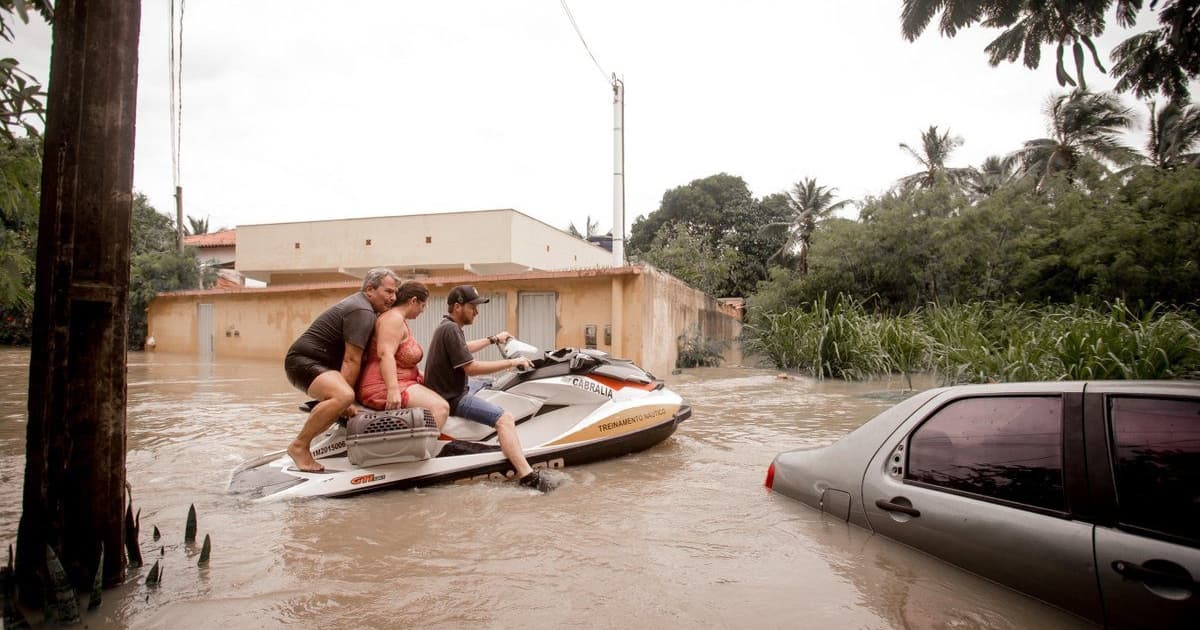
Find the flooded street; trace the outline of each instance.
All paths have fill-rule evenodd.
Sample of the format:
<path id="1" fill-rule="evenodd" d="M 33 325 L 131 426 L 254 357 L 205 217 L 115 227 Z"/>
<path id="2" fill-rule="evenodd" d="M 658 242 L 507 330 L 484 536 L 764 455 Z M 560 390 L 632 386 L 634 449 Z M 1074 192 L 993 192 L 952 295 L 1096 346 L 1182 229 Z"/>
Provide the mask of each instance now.
<path id="1" fill-rule="evenodd" d="M 666 379 L 693 407 L 693 415 L 668 441 L 637 455 L 565 470 L 571 483 L 546 496 L 500 482 L 476 482 L 339 499 L 257 504 L 225 492 L 230 470 L 245 459 L 285 447 L 305 418 L 295 408 L 304 398 L 288 385 L 277 362 L 222 361 L 205 365 L 190 357 L 134 353 L 129 357 L 128 478 L 141 514 L 142 547 L 148 565 L 159 557 L 165 573 L 162 586 L 152 589 L 143 584 L 148 567 L 130 570 L 125 586 L 105 592 L 102 608 L 83 619 L 89 628 L 438 627 L 878 628 L 1073 628 L 1080 620 L 764 490 L 762 480 L 772 458 L 781 450 L 832 441 L 899 400 L 899 383 L 816 382 L 806 378 L 777 379 L 771 370 L 727 368 L 689 370 Z M 15 543 L 23 479 L 28 350 L 0 350 L 0 543 Z M 193 502 L 199 515 L 199 536 L 212 535 L 211 566 L 196 568 L 198 550 L 182 544 L 186 513 Z M 156 525 L 164 537 L 156 544 L 149 535 Z"/>

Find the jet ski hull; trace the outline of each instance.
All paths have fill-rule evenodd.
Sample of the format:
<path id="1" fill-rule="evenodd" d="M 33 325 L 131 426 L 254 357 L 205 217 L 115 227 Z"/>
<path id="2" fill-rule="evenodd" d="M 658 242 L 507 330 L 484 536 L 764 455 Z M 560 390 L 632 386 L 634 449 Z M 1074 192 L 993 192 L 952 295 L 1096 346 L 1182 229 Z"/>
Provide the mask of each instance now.
<path id="1" fill-rule="evenodd" d="M 360 467 L 352 466 L 345 455 L 320 459 L 327 471 L 320 473 L 309 473 L 298 470 L 284 452 L 277 452 L 245 463 L 233 472 L 230 485 L 231 491 L 249 494 L 254 500 L 277 500 L 287 498 L 343 497 L 388 489 L 406 489 L 472 479 L 507 479 L 515 475 L 510 463 L 497 448 L 486 452 L 432 458 L 427 460 Z M 610 459 L 647 449 L 665 440 L 674 433 L 679 423 L 690 417 L 691 408 L 680 404 L 667 420 L 612 437 L 535 447 L 525 450 L 526 458 L 534 468 L 558 469 Z"/>
<path id="2" fill-rule="evenodd" d="M 526 356 L 535 368 L 524 372 L 508 372 L 472 394 L 503 408 L 516 420 L 516 430 L 527 460 L 535 468 L 562 468 L 616 457 L 648 448 L 667 439 L 692 412 L 679 395 L 666 388 L 664 383 L 630 362 L 594 350 L 565 348 L 543 354 L 527 344 L 510 341 L 504 349 L 506 356 Z M 246 462 L 233 471 L 229 490 L 250 495 L 256 500 L 313 497 L 339 497 L 387 489 L 402 489 L 477 478 L 507 479 L 515 474 L 508 459 L 501 453 L 494 428 L 452 416 L 439 431 L 448 439 L 438 441 L 438 429 L 429 413 L 389 418 L 389 412 L 362 412 L 346 426 L 336 425 L 312 443 L 312 454 L 326 469 L 318 473 L 299 471 L 285 452 L 274 453 Z"/>

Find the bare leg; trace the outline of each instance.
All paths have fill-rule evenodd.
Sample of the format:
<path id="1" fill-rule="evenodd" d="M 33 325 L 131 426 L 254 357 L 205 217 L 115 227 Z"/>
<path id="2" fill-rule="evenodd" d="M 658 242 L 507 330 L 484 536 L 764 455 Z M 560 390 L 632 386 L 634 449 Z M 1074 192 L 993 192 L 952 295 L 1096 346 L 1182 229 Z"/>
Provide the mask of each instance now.
<path id="1" fill-rule="evenodd" d="M 415 384 L 408 387 L 405 391 L 408 397 L 406 407 L 411 408 L 418 407 L 428 409 L 435 418 L 439 431 L 443 428 L 449 415 L 449 407 L 447 402 L 439 395 L 423 385 Z"/>
<path id="2" fill-rule="evenodd" d="M 354 401 L 354 391 L 345 381 L 340 372 L 331 370 L 321 374 L 313 381 L 308 390 L 308 395 L 320 401 L 313 409 L 297 437 L 288 445 L 287 452 L 301 471 L 322 472 L 325 468 L 314 459 L 310 451 L 310 446 L 313 439 L 331 426 L 337 419 Z"/>
<path id="3" fill-rule="evenodd" d="M 532 471 L 531 467 L 524 456 L 522 448 L 516 431 L 514 417 L 506 411 L 496 423 L 497 436 L 503 453 L 513 465 L 516 471 L 516 478 L 520 479 Z"/>

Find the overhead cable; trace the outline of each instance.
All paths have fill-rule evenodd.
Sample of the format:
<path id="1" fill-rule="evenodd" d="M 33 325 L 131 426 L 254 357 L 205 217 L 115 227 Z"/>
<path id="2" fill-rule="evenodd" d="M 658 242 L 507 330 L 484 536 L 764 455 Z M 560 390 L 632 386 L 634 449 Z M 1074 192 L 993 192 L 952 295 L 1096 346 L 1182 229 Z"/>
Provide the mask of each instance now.
<path id="1" fill-rule="evenodd" d="M 587 44 L 565 0 L 560 0 L 561 5 L 567 17 L 578 36 L 582 44 L 604 79 L 605 83 L 611 85 L 612 81 L 609 74 L 601 66 Z"/>

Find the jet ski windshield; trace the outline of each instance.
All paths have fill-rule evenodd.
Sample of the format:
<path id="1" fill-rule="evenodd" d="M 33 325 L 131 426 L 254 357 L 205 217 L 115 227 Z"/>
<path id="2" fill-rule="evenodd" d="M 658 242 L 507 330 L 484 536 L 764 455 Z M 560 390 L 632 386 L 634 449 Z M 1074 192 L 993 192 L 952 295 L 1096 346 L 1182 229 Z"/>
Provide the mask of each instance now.
<path id="1" fill-rule="evenodd" d="M 565 347 L 544 353 L 532 345 L 511 338 L 502 349 L 502 353 L 508 358 L 524 357 L 530 359 L 535 369 L 502 375 L 492 385 L 492 389 L 506 389 L 526 380 L 569 375 L 592 374 L 615 380 L 645 385 L 657 382 L 657 378 L 626 359 L 617 359 L 605 352 L 593 349 L 579 349 Z"/>

